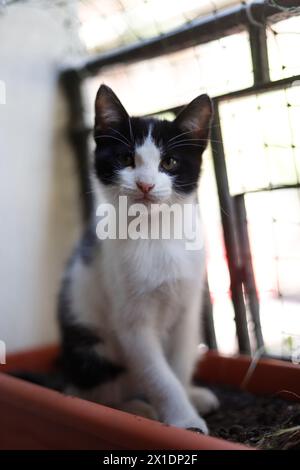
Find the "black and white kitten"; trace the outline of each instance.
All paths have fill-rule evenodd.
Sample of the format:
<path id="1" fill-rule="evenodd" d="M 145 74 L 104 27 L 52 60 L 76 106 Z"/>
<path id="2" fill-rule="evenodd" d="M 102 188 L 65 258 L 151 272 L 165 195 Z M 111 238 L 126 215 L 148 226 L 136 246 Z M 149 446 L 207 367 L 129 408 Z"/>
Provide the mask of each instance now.
<path id="1" fill-rule="evenodd" d="M 217 398 L 209 390 L 193 386 L 191 380 L 196 359 L 202 295 L 202 284 L 205 268 L 204 249 L 186 250 L 185 239 L 97 239 L 94 220 L 69 262 L 61 289 L 59 304 L 59 316 L 62 336 L 63 366 L 70 385 L 68 392 L 96 402 L 156 419 L 168 424 L 184 428 L 197 428 L 207 434 L 207 426 L 201 416 L 217 408 Z M 121 194 L 128 197 L 128 205 L 135 203 L 197 204 L 196 194 L 202 155 L 207 143 L 212 115 L 212 105 L 207 95 L 201 95 L 191 102 L 173 122 L 142 118 L 130 117 L 112 90 L 103 84 L 97 94 L 95 108 L 96 113 L 94 134 L 96 143 L 93 180 L 98 202 L 112 203 L 119 212 L 118 198 Z"/>

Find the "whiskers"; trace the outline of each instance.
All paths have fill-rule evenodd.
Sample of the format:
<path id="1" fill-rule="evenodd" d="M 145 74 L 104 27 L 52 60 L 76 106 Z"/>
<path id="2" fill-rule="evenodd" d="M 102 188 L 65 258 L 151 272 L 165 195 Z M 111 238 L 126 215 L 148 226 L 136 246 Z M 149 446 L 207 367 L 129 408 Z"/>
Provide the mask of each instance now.
<path id="1" fill-rule="evenodd" d="M 192 131 L 188 131 L 178 134 L 170 139 L 168 140 L 167 144 L 169 144 L 169 142 L 173 141 L 179 138 L 184 135 L 194 133 L 192 132 L 196 132 L 193 130 Z"/>
<path id="2" fill-rule="evenodd" d="M 204 144 L 190 143 L 187 141 L 185 141 L 180 143 L 172 145 L 173 146 L 168 147 L 168 150 L 173 150 L 177 148 L 187 147 L 191 147 L 204 148 Z"/>
<path id="3" fill-rule="evenodd" d="M 171 145 L 167 145 L 167 150 L 172 150 L 176 148 L 184 147 L 188 146 L 192 147 L 196 147 L 204 149 L 208 140 L 206 139 L 185 139 L 181 140 L 175 140 Z M 222 143 L 221 141 L 217 140 L 210 139 L 210 142 L 213 143 L 215 142 Z"/>
<path id="4" fill-rule="evenodd" d="M 137 190 L 131 186 L 122 184 L 122 185 L 119 190 L 119 194 L 124 195 L 130 195 L 137 194 Z"/>
<path id="5" fill-rule="evenodd" d="M 205 147 L 207 142 L 216 143 L 224 143 L 220 140 L 218 140 L 206 138 L 195 138 L 189 137 L 188 134 L 192 134 L 195 133 L 195 130 L 190 130 L 192 131 L 188 131 L 178 134 L 167 141 L 166 148 L 168 150 L 172 150 L 176 148 L 188 146 L 203 148 Z M 201 129 L 201 130 L 210 129 L 208 128 L 209 127 Z M 187 136 L 185 139 L 184 136 Z M 216 126 L 212 126 L 210 127 L 214 127 Z"/>
<path id="6" fill-rule="evenodd" d="M 191 183 L 187 183 L 177 184 L 176 182 L 176 188 L 181 188 L 190 187 L 194 187 L 195 183 L 194 185 L 194 182 L 189 182 Z"/>
<path id="7" fill-rule="evenodd" d="M 111 127 L 108 128 L 111 130 L 111 131 L 116 133 L 117 134 L 130 145 L 133 143 L 129 141 L 129 140 L 124 134 L 117 130 Z"/>
<path id="8" fill-rule="evenodd" d="M 95 140 L 99 140 L 105 138 L 107 138 L 115 140 L 120 142 L 124 145 L 131 149 L 132 149 L 132 145 L 124 140 L 118 137 L 107 134 L 103 134 L 105 135 L 99 135 L 95 137 Z"/>

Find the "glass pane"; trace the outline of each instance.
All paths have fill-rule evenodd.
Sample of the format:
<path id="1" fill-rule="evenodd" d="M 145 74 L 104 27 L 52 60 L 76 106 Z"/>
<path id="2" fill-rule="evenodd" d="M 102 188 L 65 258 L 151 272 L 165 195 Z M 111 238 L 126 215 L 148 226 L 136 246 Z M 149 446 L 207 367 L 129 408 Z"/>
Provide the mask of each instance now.
<path id="1" fill-rule="evenodd" d="M 145 1 L 137 0 L 91 0 L 87 2 L 81 1 L 78 7 L 78 16 L 80 23 L 79 32 L 81 39 L 89 52 L 103 51 L 122 46 L 148 38 L 160 35 L 195 19 L 240 2 L 239 0 L 202 0 L 200 3 L 199 0 L 149 0 Z"/>
<path id="2" fill-rule="evenodd" d="M 253 81 L 251 60 L 248 35 L 245 31 L 218 40 L 146 61 L 142 61 L 131 65 L 120 65 L 103 69 L 97 77 L 85 80 L 85 87 L 87 99 L 87 109 L 92 110 L 97 89 L 101 82 L 111 86 L 131 114 L 141 115 L 155 113 L 161 110 L 185 104 L 201 93 L 208 93 L 213 96 L 219 95 L 237 89 L 251 86 Z M 237 59 L 239 63 L 239 69 L 235 68 Z"/>
<path id="3" fill-rule="evenodd" d="M 260 303 L 262 328 L 268 351 L 273 354 L 290 354 L 294 351 L 287 351 L 288 337 L 291 344 L 298 339 L 300 347 L 300 323 L 299 318 L 300 296 L 299 276 L 300 268 L 300 189 L 287 189 L 246 195 L 246 203 L 249 233 L 256 281 Z"/>
<path id="4" fill-rule="evenodd" d="M 299 52 L 300 48 L 300 16 L 294 16 L 294 17 L 269 25 L 267 31 L 268 49 L 270 72 L 271 79 L 275 80 L 300 74 L 300 56 Z"/>
<path id="5" fill-rule="evenodd" d="M 220 107 L 222 130 L 231 193 L 234 194 L 282 185 L 289 185 L 298 184 L 300 180 L 300 138 L 297 130 L 300 120 L 300 86 L 292 86 L 285 90 L 273 91 L 256 95 L 224 102 Z"/>
<path id="6" fill-rule="evenodd" d="M 209 286 L 213 310 L 213 315 L 217 342 L 220 352 L 228 354 L 237 353 L 236 331 L 234 319 L 234 312 L 230 294 L 230 281 L 226 258 L 220 214 L 220 210 L 212 158 L 211 148 L 208 148 L 203 155 L 203 164 L 198 195 L 203 222 L 205 236 L 207 259 L 207 266 Z"/>

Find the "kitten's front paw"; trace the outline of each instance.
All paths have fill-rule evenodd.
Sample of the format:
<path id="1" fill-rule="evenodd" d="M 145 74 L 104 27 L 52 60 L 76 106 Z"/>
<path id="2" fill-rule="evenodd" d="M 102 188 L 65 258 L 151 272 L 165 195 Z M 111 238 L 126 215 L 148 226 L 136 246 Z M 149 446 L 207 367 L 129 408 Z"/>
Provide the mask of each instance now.
<path id="1" fill-rule="evenodd" d="M 196 432 L 200 432 L 206 435 L 210 434 L 206 423 L 204 419 L 203 419 L 199 416 L 197 416 L 189 419 L 178 420 L 177 422 L 173 423 L 171 423 L 177 427 L 182 428 Z"/>
<path id="2" fill-rule="evenodd" d="M 198 413 L 202 415 L 206 415 L 212 412 L 217 410 L 220 406 L 219 401 L 215 394 L 207 388 L 199 387 L 192 387 L 189 392 L 189 396 L 191 401 L 196 409 L 197 409 Z"/>

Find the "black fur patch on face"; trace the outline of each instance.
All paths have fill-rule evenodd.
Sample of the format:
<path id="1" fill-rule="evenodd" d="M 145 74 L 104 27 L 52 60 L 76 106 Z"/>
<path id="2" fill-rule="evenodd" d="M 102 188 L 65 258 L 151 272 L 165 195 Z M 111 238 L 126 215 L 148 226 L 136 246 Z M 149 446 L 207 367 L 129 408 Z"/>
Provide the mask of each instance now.
<path id="1" fill-rule="evenodd" d="M 149 131 L 149 121 L 141 118 L 129 118 L 122 121 L 113 127 L 109 127 L 102 131 L 95 131 L 96 148 L 95 153 L 95 168 L 96 174 L 101 182 L 106 185 L 114 184 L 118 184 L 118 173 L 124 166 L 124 161 L 128 156 L 132 157 L 134 163 L 134 157 L 135 147 L 143 142 L 147 136 Z"/>
<path id="2" fill-rule="evenodd" d="M 129 155 L 133 155 L 133 148 L 119 142 L 114 139 L 114 134 L 112 133 L 111 137 L 105 137 L 98 134 L 96 138 L 97 145 L 95 153 L 95 168 L 96 174 L 100 181 L 105 185 L 112 185 L 118 183 L 118 173 L 122 168 L 122 160 L 125 156 Z"/>
<path id="3" fill-rule="evenodd" d="M 181 136 L 182 130 L 176 125 L 176 121 L 172 122 L 164 121 L 155 121 L 153 128 L 153 138 L 155 142 L 162 150 L 161 160 L 167 160 L 171 158 L 178 162 L 174 169 L 167 171 L 161 168 L 161 171 L 164 171 L 172 177 L 172 182 L 174 190 L 179 193 L 188 194 L 194 191 L 197 187 L 202 161 L 202 154 L 206 146 L 206 142 L 191 140 L 193 138 L 188 135 Z"/>

